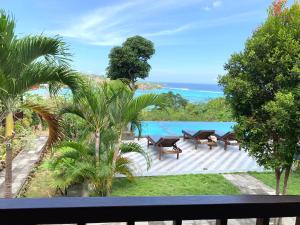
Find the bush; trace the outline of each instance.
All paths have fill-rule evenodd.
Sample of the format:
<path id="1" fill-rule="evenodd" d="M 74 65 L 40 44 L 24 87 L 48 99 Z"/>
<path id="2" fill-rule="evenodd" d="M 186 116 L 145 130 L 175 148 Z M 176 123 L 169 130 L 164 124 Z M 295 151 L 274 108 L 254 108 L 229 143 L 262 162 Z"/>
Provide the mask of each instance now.
<path id="1" fill-rule="evenodd" d="M 156 108 L 148 110 L 143 112 L 142 116 L 142 120 L 159 121 L 233 121 L 233 119 L 230 107 L 226 102 L 224 98 L 219 98 L 208 101 L 207 103 L 190 103 L 183 105 L 177 107 L 169 106 L 164 110 Z"/>

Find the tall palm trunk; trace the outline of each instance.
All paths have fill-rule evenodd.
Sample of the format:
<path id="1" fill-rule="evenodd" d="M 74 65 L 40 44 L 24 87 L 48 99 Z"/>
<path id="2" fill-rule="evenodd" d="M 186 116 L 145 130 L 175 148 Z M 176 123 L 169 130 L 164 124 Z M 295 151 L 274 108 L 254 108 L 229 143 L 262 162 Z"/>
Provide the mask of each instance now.
<path id="1" fill-rule="evenodd" d="M 99 154 L 100 150 L 100 133 L 99 129 L 97 129 L 95 135 L 95 152 L 96 162 L 99 163 L 100 161 L 100 152 Z"/>
<path id="2" fill-rule="evenodd" d="M 6 147 L 6 160 L 5 179 L 5 197 L 8 198 L 12 198 L 12 156 L 11 139 L 13 134 L 14 126 L 13 113 L 11 112 L 6 116 L 5 131 L 5 136 L 7 140 Z"/>
<path id="3" fill-rule="evenodd" d="M 120 149 L 122 140 L 122 132 L 120 132 L 117 143 L 116 142 L 114 153 L 113 159 L 113 163 L 115 163 L 119 154 Z"/>

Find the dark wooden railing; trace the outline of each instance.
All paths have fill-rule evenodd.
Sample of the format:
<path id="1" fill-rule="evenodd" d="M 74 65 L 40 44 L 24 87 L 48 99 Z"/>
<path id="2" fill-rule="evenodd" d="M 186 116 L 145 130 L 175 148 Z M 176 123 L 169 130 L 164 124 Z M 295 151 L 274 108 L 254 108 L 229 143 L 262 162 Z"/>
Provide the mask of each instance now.
<path id="1" fill-rule="evenodd" d="M 300 196 L 263 196 L 253 195 L 251 196 L 197 196 L 175 197 L 129 197 L 117 198 L 113 197 L 109 198 L 60 198 L 38 199 L 0 199 L 0 224 L 11 225 L 55 224 L 74 223 L 81 225 L 86 223 L 109 222 L 126 222 L 130 225 L 137 221 L 156 221 L 173 220 L 175 225 L 180 225 L 183 220 L 191 220 L 214 219 L 220 224 L 227 224 L 227 219 L 252 218 L 257 218 L 257 224 L 269 224 L 269 219 L 273 217 L 300 217 Z M 297 218 L 296 225 L 300 225 L 300 219 Z"/>

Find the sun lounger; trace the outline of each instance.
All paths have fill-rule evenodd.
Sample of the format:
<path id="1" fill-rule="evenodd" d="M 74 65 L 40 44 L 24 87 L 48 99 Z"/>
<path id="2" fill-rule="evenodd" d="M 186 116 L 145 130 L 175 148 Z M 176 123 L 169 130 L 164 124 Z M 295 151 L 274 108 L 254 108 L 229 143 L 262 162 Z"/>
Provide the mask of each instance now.
<path id="1" fill-rule="evenodd" d="M 188 139 L 192 139 L 194 141 L 195 145 L 195 149 L 197 149 L 199 143 L 200 144 L 206 144 L 211 147 L 210 148 L 210 150 L 212 146 L 214 143 L 208 138 L 216 132 L 213 130 L 200 130 L 196 131 L 190 130 L 182 130 L 184 140 Z"/>
<path id="2" fill-rule="evenodd" d="M 238 141 L 236 140 L 235 133 L 231 131 L 227 132 L 221 131 L 217 131 L 216 130 L 215 135 L 219 141 L 223 141 L 224 143 L 224 150 L 226 150 L 228 145 L 233 145 L 237 146 L 238 144 L 240 150 L 241 148 L 241 147 Z"/>
<path id="3" fill-rule="evenodd" d="M 161 155 L 164 154 L 175 154 L 177 155 L 177 159 L 179 159 L 179 154 L 183 152 L 182 151 L 176 144 L 180 139 L 179 137 L 173 136 L 148 136 L 147 139 L 147 146 L 148 148 L 151 144 L 152 145 L 159 151 L 159 160 L 161 160 Z"/>

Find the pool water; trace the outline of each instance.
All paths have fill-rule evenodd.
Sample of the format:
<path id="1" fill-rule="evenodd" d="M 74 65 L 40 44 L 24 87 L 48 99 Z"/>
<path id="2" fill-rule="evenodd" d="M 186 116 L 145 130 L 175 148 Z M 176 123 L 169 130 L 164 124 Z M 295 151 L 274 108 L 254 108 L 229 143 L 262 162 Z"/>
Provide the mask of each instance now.
<path id="1" fill-rule="evenodd" d="M 142 136 L 152 135 L 167 136 L 182 136 L 182 130 L 186 129 L 187 130 L 215 130 L 227 132 L 227 131 L 231 131 L 233 127 L 236 123 L 234 122 L 205 122 L 183 121 L 143 121 L 142 124 Z M 136 132 L 136 136 L 138 134 L 137 130 Z"/>

